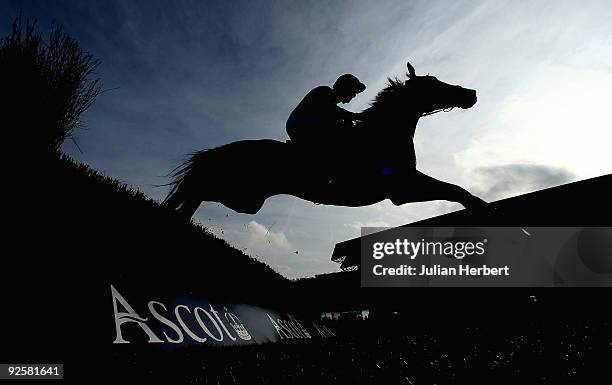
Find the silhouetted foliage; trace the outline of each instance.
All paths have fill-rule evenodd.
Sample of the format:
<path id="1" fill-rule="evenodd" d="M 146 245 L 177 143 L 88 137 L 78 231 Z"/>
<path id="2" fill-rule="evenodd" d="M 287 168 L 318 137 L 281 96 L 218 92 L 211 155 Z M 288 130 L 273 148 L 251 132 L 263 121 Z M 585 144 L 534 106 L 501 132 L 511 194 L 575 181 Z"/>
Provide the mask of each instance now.
<path id="1" fill-rule="evenodd" d="M 57 152 L 65 139 L 71 137 L 75 128 L 83 125 L 80 115 L 90 107 L 96 97 L 101 91 L 100 79 L 91 79 L 98 62 L 92 56 L 81 49 L 77 41 L 62 30 L 62 26 L 54 26 L 46 41 L 34 22 L 27 20 L 24 24 L 20 17 L 14 21 L 10 35 L 0 40 L 0 79 L 2 99 L 2 117 L 4 129 L 3 135 L 17 141 L 19 147 L 28 147 L 34 150 L 36 156 L 41 152 Z"/>
<path id="2" fill-rule="evenodd" d="M 44 210 L 48 217 L 54 218 L 54 229 L 48 230 L 47 235 L 55 232 L 58 239 L 62 234 L 68 234 L 74 244 L 94 248 L 96 253 L 106 250 L 104 260 L 114 267 L 107 270 L 102 277 L 125 287 L 150 285 L 149 290 L 157 290 L 161 293 L 190 291 L 204 299 L 215 293 L 229 294 L 233 300 L 240 302 L 255 302 L 266 301 L 270 293 L 260 296 L 264 291 L 285 288 L 290 282 L 264 263 L 257 260 L 232 247 L 225 241 L 216 237 L 205 228 L 193 223 L 186 223 L 175 213 L 162 207 L 139 190 L 106 176 L 84 164 L 76 162 L 65 154 L 47 165 L 48 187 L 43 202 L 48 202 Z M 230 287 L 225 283 L 235 279 L 258 286 L 262 292 L 252 291 L 242 292 L 240 287 Z M 166 272 L 164 264 L 178 269 L 176 274 L 167 274 L 160 280 L 160 273 Z"/>

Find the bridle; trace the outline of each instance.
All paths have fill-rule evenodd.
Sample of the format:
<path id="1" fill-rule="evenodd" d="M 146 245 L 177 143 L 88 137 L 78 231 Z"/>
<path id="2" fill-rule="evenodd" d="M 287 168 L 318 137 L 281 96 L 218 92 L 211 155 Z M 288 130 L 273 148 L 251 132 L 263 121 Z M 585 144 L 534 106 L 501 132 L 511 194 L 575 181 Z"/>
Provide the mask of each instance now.
<path id="1" fill-rule="evenodd" d="M 448 108 L 442 108 L 428 112 L 424 113 L 421 114 L 421 118 L 422 117 L 434 114 L 441 112 L 448 112 L 455 108 L 456 107 L 452 107 Z"/>
<path id="2" fill-rule="evenodd" d="M 427 116 L 441 112 L 447 112 L 451 111 L 451 110 L 456 107 L 452 107 L 448 108 L 442 108 L 434 110 L 429 112 L 423 113 L 422 112 L 421 117 Z M 414 67 L 408 62 L 407 65 L 408 73 L 409 78 L 413 78 L 417 77 Z"/>

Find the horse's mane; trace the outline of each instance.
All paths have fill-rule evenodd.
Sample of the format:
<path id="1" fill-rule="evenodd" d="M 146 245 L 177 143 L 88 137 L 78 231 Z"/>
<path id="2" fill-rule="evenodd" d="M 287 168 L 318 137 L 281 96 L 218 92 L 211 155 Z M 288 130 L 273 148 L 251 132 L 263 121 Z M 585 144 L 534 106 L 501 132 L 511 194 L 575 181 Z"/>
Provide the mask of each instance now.
<path id="1" fill-rule="evenodd" d="M 405 88 L 405 82 L 400 79 L 396 77 L 394 78 L 388 78 L 386 87 L 381 90 L 375 97 L 368 107 L 362 113 L 368 114 L 379 109 L 381 105 L 388 104 L 389 100 L 394 97 L 397 93 Z"/>

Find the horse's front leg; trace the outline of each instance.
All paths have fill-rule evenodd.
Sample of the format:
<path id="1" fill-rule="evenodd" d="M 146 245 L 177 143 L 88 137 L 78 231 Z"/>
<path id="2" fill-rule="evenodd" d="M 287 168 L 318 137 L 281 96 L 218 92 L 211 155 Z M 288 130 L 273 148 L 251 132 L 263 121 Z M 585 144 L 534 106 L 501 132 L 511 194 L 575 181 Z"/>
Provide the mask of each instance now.
<path id="1" fill-rule="evenodd" d="M 437 200 L 446 200 L 459 203 L 466 208 L 480 208 L 487 204 L 485 201 L 475 196 L 460 186 L 441 181 L 417 171 L 416 171 L 407 178 L 393 184 L 390 195 L 390 199 L 394 204 L 399 205 L 411 202 L 417 202 Z"/>

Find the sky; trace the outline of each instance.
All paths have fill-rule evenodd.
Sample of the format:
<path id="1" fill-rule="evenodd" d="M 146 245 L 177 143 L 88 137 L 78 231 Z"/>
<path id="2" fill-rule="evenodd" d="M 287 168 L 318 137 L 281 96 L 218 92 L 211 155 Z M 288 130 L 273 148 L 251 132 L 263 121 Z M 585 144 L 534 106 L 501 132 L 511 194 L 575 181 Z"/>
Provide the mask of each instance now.
<path id="1" fill-rule="evenodd" d="M 106 90 L 83 116 L 88 128 L 75 132 L 78 146 L 67 140 L 63 151 L 109 176 L 138 188 L 159 201 L 167 194 L 166 176 L 187 153 L 245 139 L 288 139 L 284 129 L 287 116 L 307 92 L 318 85 L 331 85 L 341 73 L 354 73 L 368 88 L 344 108 L 357 112 L 366 108 L 389 77 L 404 77 L 408 59 L 420 75 L 430 74 L 445 82 L 477 90 L 478 102 L 474 107 L 421 118 L 415 136 L 418 169 L 438 179 L 457 184 L 488 201 L 500 199 L 612 172 L 612 117 L 608 111 L 612 97 L 612 2 L 602 1 L 366 1 L 54 1 L 0 0 L 0 32 L 5 37 L 15 16 L 35 19 L 43 34 L 58 23 L 101 63 L 96 71 Z M 257 215 L 243 215 L 214 202 L 204 202 L 194 218 L 236 247 L 265 262 L 290 279 L 340 270 L 330 259 L 335 243 L 359 236 L 361 226 L 397 226 L 460 209 L 460 205 L 444 201 L 414 203 L 396 207 L 388 200 L 372 206 L 353 208 L 317 205 L 291 196 L 272 196 Z M 261 173 L 274 173 L 275 164 L 260 164 Z M 202 250 L 200 258 L 218 258 Z"/>

